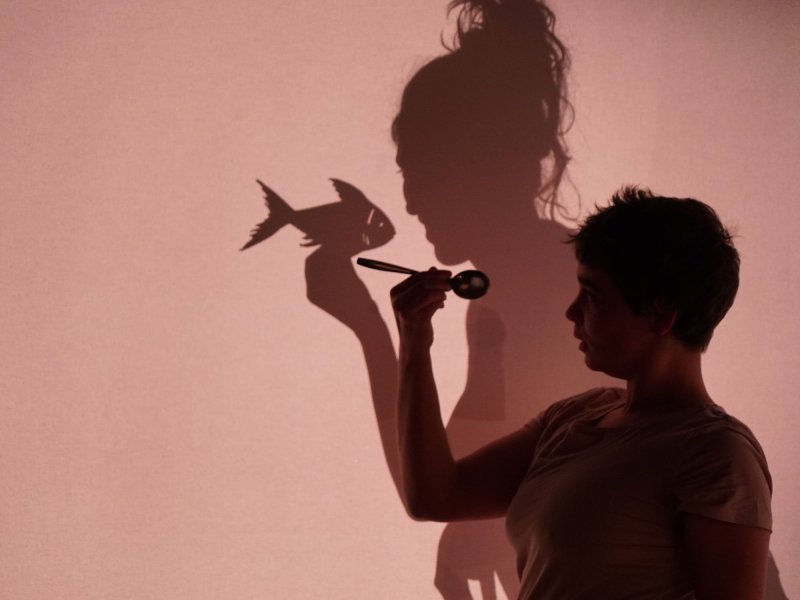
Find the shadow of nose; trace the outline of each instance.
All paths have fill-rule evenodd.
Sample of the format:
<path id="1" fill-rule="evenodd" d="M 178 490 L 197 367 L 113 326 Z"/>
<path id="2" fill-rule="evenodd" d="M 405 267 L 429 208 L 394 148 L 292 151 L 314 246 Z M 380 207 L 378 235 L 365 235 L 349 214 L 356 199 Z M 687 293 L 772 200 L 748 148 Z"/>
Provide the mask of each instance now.
<path id="1" fill-rule="evenodd" d="M 403 194 L 405 199 L 406 205 L 406 210 L 409 215 L 415 216 L 419 213 L 416 207 L 416 203 L 412 199 L 413 197 L 411 188 L 407 180 L 404 180 L 403 189 Z"/>

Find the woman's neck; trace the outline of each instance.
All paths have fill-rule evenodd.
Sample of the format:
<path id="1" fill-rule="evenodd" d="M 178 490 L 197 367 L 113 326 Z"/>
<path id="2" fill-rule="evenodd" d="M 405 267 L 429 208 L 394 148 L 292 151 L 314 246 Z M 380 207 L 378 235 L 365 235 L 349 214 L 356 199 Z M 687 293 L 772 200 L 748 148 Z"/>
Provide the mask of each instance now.
<path id="1" fill-rule="evenodd" d="M 692 351 L 681 347 L 649 363 L 647 369 L 628 380 L 625 412 L 668 412 L 714 404 L 706 389 L 702 375 L 701 362 L 701 352 Z M 672 345 L 677 348 L 678 342 Z"/>

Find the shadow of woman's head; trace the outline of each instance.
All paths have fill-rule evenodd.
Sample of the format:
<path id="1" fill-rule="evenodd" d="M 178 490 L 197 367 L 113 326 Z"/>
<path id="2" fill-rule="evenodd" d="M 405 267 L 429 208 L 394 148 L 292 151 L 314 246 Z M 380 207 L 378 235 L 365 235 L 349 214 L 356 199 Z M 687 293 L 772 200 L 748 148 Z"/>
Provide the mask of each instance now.
<path id="1" fill-rule="evenodd" d="M 424 65 L 413 77 L 404 90 L 400 110 L 391 128 L 397 147 L 397 161 L 402 170 L 408 212 L 419 216 L 440 260 L 448 265 L 468 260 L 489 231 L 503 233 L 525 213 L 533 212 L 533 200 L 538 197 L 550 211 L 557 206 L 555 194 L 568 162 L 563 123 L 566 110 L 565 75 L 569 60 L 564 46 L 553 33 L 554 15 L 543 2 L 532 0 L 454 0 L 449 9 L 458 11 L 457 30 L 451 50 Z"/>

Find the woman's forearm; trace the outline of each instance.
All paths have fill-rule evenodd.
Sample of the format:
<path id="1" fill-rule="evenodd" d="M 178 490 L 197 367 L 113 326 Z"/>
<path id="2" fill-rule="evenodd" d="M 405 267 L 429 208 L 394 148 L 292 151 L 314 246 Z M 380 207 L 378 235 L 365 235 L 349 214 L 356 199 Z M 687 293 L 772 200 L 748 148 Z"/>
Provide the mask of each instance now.
<path id="1" fill-rule="evenodd" d="M 407 510 L 413 518 L 431 520 L 447 520 L 455 481 L 456 467 L 449 445 L 441 414 L 429 348 L 407 348 L 401 342 L 399 362 L 398 436 L 402 469 L 402 486 Z"/>
<path id="2" fill-rule="evenodd" d="M 430 350 L 434 337 L 431 320 L 435 312 L 443 307 L 447 292 L 451 287 L 449 282 L 451 272 L 433 269 L 416 273 L 393 288 L 391 295 L 400 338 L 398 400 L 398 436 L 401 464 L 403 495 L 407 510 L 412 517 L 430 520 L 447 520 L 452 502 L 456 469 L 442 420 L 430 356 Z"/>

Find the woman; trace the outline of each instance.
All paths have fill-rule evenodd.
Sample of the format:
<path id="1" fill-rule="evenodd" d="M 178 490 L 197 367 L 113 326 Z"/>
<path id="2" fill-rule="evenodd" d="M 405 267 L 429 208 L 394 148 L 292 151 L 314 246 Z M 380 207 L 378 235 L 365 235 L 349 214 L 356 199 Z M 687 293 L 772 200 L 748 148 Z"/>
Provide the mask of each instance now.
<path id="1" fill-rule="evenodd" d="M 752 600 L 763 598 L 771 521 L 771 481 L 762 450 L 748 428 L 712 401 L 702 379 L 701 359 L 715 328 L 732 305 L 738 286 L 739 256 L 713 210 L 697 200 L 660 197 L 628 187 L 613 197 L 611 205 L 591 217 L 572 239 L 577 254 L 579 294 L 566 311 L 588 368 L 626 381 L 626 389 L 598 388 L 554 404 L 526 426 L 457 461 L 453 458 L 442 423 L 430 356 L 433 339 L 432 315 L 444 306 L 450 272 L 433 269 L 413 276 L 392 289 L 392 301 L 400 334 L 400 379 L 398 429 L 402 467 L 402 489 L 410 514 L 416 518 L 446 521 L 504 516 L 517 553 L 522 598 L 565 600 L 572 598 L 718 598 Z"/>

